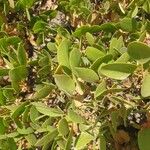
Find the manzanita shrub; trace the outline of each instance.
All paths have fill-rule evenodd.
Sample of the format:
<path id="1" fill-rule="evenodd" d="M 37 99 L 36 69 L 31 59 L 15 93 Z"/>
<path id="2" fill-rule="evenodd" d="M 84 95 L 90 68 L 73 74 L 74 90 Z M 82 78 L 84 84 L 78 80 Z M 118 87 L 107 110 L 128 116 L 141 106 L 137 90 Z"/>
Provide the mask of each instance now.
<path id="1" fill-rule="evenodd" d="M 36 149 L 43 150 L 150 150 L 150 46 L 150 0 L 48 0 L 0 0 L 0 150 L 21 150 L 25 149 L 36 150 Z"/>

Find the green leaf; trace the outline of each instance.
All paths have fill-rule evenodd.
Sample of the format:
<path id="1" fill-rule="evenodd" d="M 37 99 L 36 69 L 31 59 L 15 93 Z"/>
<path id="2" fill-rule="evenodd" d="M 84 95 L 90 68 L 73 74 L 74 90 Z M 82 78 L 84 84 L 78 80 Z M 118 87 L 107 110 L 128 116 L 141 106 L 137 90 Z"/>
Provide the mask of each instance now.
<path id="1" fill-rule="evenodd" d="M 80 37 L 87 33 L 87 32 L 92 33 L 98 32 L 101 31 L 101 27 L 97 25 L 94 25 L 90 27 L 90 26 L 85 25 L 83 26 L 82 26 L 76 29 L 74 33 L 72 34 L 76 37 Z"/>
<path id="2" fill-rule="evenodd" d="M 89 44 L 92 45 L 94 44 L 95 40 L 93 36 L 93 35 L 88 32 L 86 34 L 86 38 Z"/>
<path id="3" fill-rule="evenodd" d="M 36 99 L 42 99 L 49 95 L 52 90 L 54 89 L 54 85 L 52 84 L 48 84 L 50 85 L 44 85 L 44 87 L 43 87 L 38 91 L 34 94 L 33 98 Z"/>
<path id="4" fill-rule="evenodd" d="M 25 0 L 18 0 L 16 5 L 17 7 L 18 8 L 23 9 L 27 8 L 31 8 L 35 1 L 36 0 L 29 0 L 31 1 Z"/>
<path id="5" fill-rule="evenodd" d="M 66 39 L 62 40 L 62 41 L 58 47 L 57 53 L 57 57 L 59 65 L 66 67 L 70 69 L 69 60 L 69 51 L 71 44 L 70 40 Z"/>
<path id="6" fill-rule="evenodd" d="M 92 34 L 93 33 L 99 32 L 102 31 L 109 32 L 113 32 L 117 29 L 116 28 L 112 23 L 105 23 L 101 25 L 99 26 L 100 25 L 87 26 L 89 25 L 84 25 L 76 29 L 74 33 L 72 34 L 76 37 L 80 37 L 87 33 L 88 32 Z"/>
<path id="7" fill-rule="evenodd" d="M 64 91 L 65 92 L 70 95 L 72 95 L 75 90 L 75 83 L 71 77 L 70 76 L 61 74 L 62 75 L 57 74 L 56 76 L 56 74 L 54 75 L 55 81 L 59 89 Z"/>
<path id="8" fill-rule="evenodd" d="M 150 141 L 149 143 L 150 135 L 150 128 L 145 128 L 141 130 L 138 132 L 138 141 L 139 149 L 142 150 L 149 150 L 150 146 Z"/>
<path id="9" fill-rule="evenodd" d="M 100 139 L 99 137 L 100 142 L 99 149 L 102 150 L 106 150 L 106 144 L 107 144 L 105 139 L 103 135 L 100 135 Z"/>
<path id="10" fill-rule="evenodd" d="M 28 72 L 26 66 L 21 66 L 17 67 L 9 71 L 9 75 L 12 82 L 17 82 L 21 81 L 21 80 L 26 78 L 28 74 Z"/>
<path id="11" fill-rule="evenodd" d="M 23 129 L 17 128 L 18 133 L 20 134 L 27 135 L 33 133 L 35 131 L 30 127 L 26 128 L 21 128 Z"/>
<path id="12" fill-rule="evenodd" d="M 15 98 L 14 93 L 15 92 L 13 88 L 9 88 L 8 86 L 8 88 L 6 87 L 4 88 L 3 89 L 3 95 L 9 100 L 13 100 Z"/>
<path id="13" fill-rule="evenodd" d="M 43 21 L 40 20 L 36 22 L 33 27 L 33 32 L 35 33 L 44 32 L 44 29 L 47 27 L 47 23 Z"/>
<path id="14" fill-rule="evenodd" d="M 134 9 L 131 10 L 131 16 L 132 18 L 136 17 L 136 16 L 138 13 L 138 6 L 135 6 Z"/>
<path id="15" fill-rule="evenodd" d="M 17 36 L 9 36 L 7 39 L 7 45 L 8 43 L 7 47 L 9 45 L 13 45 L 17 47 L 19 45 L 17 44 L 21 42 L 21 39 Z"/>
<path id="16" fill-rule="evenodd" d="M 113 58 L 111 54 L 108 54 L 104 56 L 99 58 L 93 62 L 93 63 L 90 67 L 91 69 L 97 72 L 97 71 L 99 67 L 102 63 L 109 63 L 107 62 L 111 61 L 112 57 Z"/>
<path id="17" fill-rule="evenodd" d="M 128 32 L 132 32 L 136 30 L 137 26 L 136 28 L 136 22 L 134 18 L 123 18 L 119 24 L 121 29 L 124 31 Z"/>
<path id="18" fill-rule="evenodd" d="M 92 135 L 86 132 L 83 132 L 80 134 L 75 147 L 79 150 L 84 149 L 82 148 L 86 147 L 87 144 L 91 142 L 94 138 Z"/>
<path id="19" fill-rule="evenodd" d="M 96 94 L 94 95 L 97 100 L 102 100 L 103 96 L 105 96 L 110 93 L 112 94 L 113 93 L 117 93 L 121 92 L 125 90 L 125 88 L 113 88 L 107 89 L 105 90 L 103 86 L 103 85 L 100 84 L 97 88 L 97 90 L 96 88 L 97 92 L 93 94 Z"/>
<path id="20" fill-rule="evenodd" d="M 59 121 L 58 126 L 58 131 L 61 135 L 66 136 L 69 132 L 69 128 L 67 120 L 64 118 L 63 118 Z"/>
<path id="21" fill-rule="evenodd" d="M 150 11 L 150 2 L 149 1 L 145 1 L 145 2 L 142 7 L 146 13 L 147 12 L 149 15 Z"/>
<path id="22" fill-rule="evenodd" d="M 24 48 L 22 43 L 19 43 L 17 51 L 18 60 L 21 66 L 22 65 L 26 65 L 27 63 L 26 52 Z"/>
<path id="23" fill-rule="evenodd" d="M 39 117 L 39 113 L 35 106 L 32 106 L 30 109 L 30 118 L 33 123 L 36 123 L 36 119 Z"/>
<path id="24" fill-rule="evenodd" d="M 118 39 L 116 38 L 112 38 L 110 42 L 110 46 L 109 51 L 114 57 L 117 57 L 119 55 L 120 51 L 120 50 L 124 45 L 123 38 L 121 35 Z"/>
<path id="25" fill-rule="evenodd" d="M 42 57 L 40 60 L 39 58 L 38 64 L 42 67 L 46 65 L 50 65 L 50 58 L 47 56 Z"/>
<path id="26" fill-rule="evenodd" d="M 29 135 L 25 136 L 25 138 L 32 147 L 37 141 L 36 136 L 33 134 L 27 134 Z"/>
<path id="27" fill-rule="evenodd" d="M 49 143 L 53 140 L 55 139 L 53 138 L 56 138 L 58 134 L 58 132 L 55 128 L 54 131 L 51 132 L 44 136 L 36 142 L 35 146 L 42 146 Z"/>
<path id="28" fill-rule="evenodd" d="M 74 67 L 78 67 L 80 65 L 81 59 L 81 55 L 80 51 L 76 48 L 72 48 L 74 49 L 70 52 L 70 55 L 69 60 L 72 71 L 74 68 Z"/>
<path id="29" fill-rule="evenodd" d="M 28 73 L 28 71 L 26 67 L 24 66 L 21 66 L 17 67 L 9 71 L 9 76 L 11 80 L 12 87 L 17 91 L 19 91 L 20 87 L 19 86 L 19 82 L 27 77 Z"/>
<path id="30" fill-rule="evenodd" d="M 113 23 L 107 22 L 108 23 L 103 23 L 100 27 L 102 28 L 100 29 L 106 32 L 111 32 L 111 33 L 116 31 L 117 29 Z"/>
<path id="31" fill-rule="evenodd" d="M 123 63 L 127 63 L 130 59 L 130 57 L 128 53 L 126 52 L 122 54 L 115 62 L 115 63 L 119 63 L 119 62 Z"/>
<path id="32" fill-rule="evenodd" d="M 32 103 L 36 108 L 39 112 L 47 116 L 54 117 L 59 117 L 63 115 L 64 114 L 62 110 L 59 108 L 52 108 L 48 107 L 42 103 Z"/>
<path id="33" fill-rule="evenodd" d="M 96 98 L 100 95 L 105 91 L 106 91 L 106 83 L 104 79 L 97 87 L 95 93 L 94 94 L 94 98 Z"/>
<path id="34" fill-rule="evenodd" d="M 128 52 L 129 56 L 137 61 L 142 64 L 143 64 L 149 61 L 150 59 L 150 47 L 147 45 L 141 42 L 135 42 L 137 41 L 130 43 L 128 46 Z"/>
<path id="35" fill-rule="evenodd" d="M 0 135 L 6 134 L 5 133 L 6 129 L 3 118 L 0 117 Z"/>
<path id="36" fill-rule="evenodd" d="M 9 69 L 0 68 L 0 76 L 4 76 L 8 75 L 9 71 Z"/>
<path id="37" fill-rule="evenodd" d="M 27 104 L 28 106 L 29 102 L 26 101 L 26 102 L 21 103 L 13 112 L 11 116 L 12 116 L 13 119 L 15 119 L 19 117 L 24 111 Z"/>
<path id="38" fill-rule="evenodd" d="M 80 67 L 75 67 L 75 71 L 77 76 L 78 77 L 85 81 L 90 82 L 94 82 L 99 80 L 99 78 L 97 74 L 91 69 Z"/>
<path id="39" fill-rule="evenodd" d="M 85 54 L 86 54 L 89 60 L 94 61 L 100 57 L 104 56 L 104 53 L 98 49 L 93 47 L 87 47 L 86 50 Z"/>
<path id="40" fill-rule="evenodd" d="M 66 141 L 60 138 L 61 139 L 57 140 L 57 144 L 59 148 L 64 150 L 65 149 L 65 145 Z M 53 149 L 54 149 L 54 148 L 53 147 Z"/>
<path id="41" fill-rule="evenodd" d="M 56 53 L 57 51 L 56 44 L 51 42 L 50 41 L 47 45 L 47 49 L 48 48 L 50 52 Z"/>
<path id="42" fill-rule="evenodd" d="M 24 109 L 26 110 L 23 112 L 22 118 L 22 122 L 25 123 L 29 122 L 29 116 L 30 110 L 30 106 L 28 106 Z"/>
<path id="43" fill-rule="evenodd" d="M 0 89 L 0 106 L 3 105 L 1 106 L 5 105 L 6 101 L 6 99 L 3 93 L 3 91 L 4 90 Z"/>
<path id="44" fill-rule="evenodd" d="M 118 63 L 111 63 L 113 64 L 109 64 L 101 66 L 98 70 L 99 74 L 101 75 L 101 74 L 113 79 L 122 80 L 123 80 L 128 77 L 128 76 L 134 72 L 137 67 L 137 66 L 132 64 Z"/>
<path id="45" fill-rule="evenodd" d="M 47 77 L 45 76 L 50 75 L 51 71 L 51 67 L 48 63 L 48 65 L 46 65 L 40 69 L 39 70 L 37 73 L 40 77 Z"/>
<path id="46" fill-rule="evenodd" d="M 149 91 L 150 83 L 150 73 L 146 73 L 148 74 L 145 74 L 142 84 L 141 91 L 141 95 L 144 97 L 149 97 L 150 95 L 150 89 Z"/>
<path id="47" fill-rule="evenodd" d="M 5 149 L 12 150 L 17 150 L 17 146 L 15 140 L 12 138 L 7 138 L 5 141 L 4 140 L 0 146 L 2 146 L 2 150 L 7 150 Z"/>
<path id="48" fill-rule="evenodd" d="M 85 123 L 86 122 L 85 118 L 81 116 L 77 113 L 71 109 L 69 109 L 68 112 L 68 116 L 71 121 L 77 123 Z"/>
<path id="49" fill-rule="evenodd" d="M 70 150 L 71 149 L 72 141 L 73 143 L 73 139 L 72 136 L 73 138 L 73 133 L 72 132 L 74 131 L 71 130 L 68 136 L 65 147 L 65 150 Z"/>
<path id="50" fill-rule="evenodd" d="M 111 116 L 111 118 L 112 126 L 115 132 L 116 132 L 118 124 L 118 113 L 119 112 L 115 111 L 113 112 L 112 112 L 110 116 Z"/>

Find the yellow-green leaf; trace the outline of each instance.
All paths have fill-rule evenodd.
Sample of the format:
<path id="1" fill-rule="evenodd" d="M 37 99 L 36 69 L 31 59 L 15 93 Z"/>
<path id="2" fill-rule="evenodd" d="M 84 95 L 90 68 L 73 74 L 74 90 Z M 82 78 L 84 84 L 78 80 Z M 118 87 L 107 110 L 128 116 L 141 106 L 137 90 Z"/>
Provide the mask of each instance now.
<path id="1" fill-rule="evenodd" d="M 62 41 L 58 47 L 57 53 L 57 57 L 59 65 L 69 68 L 70 68 L 69 61 L 69 51 L 71 43 L 70 42 L 68 39 L 66 39 L 62 40 Z"/>
<path id="2" fill-rule="evenodd" d="M 85 81 L 90 82 L 94 82 L 99 80 L 99 78 L 97 74 L 96 75 L 96 71 L 95 73 L 92 69 L 80 67 L 75 67 L 75 71 L 77 76 L 78 77 Z"/>
<path id="3" fill-rule="evenodd" d="M 100 57 L 104 56 L 105 55 L 104 52 L 103 52 L 100 50 L 96 48 L 92 47 L 87 47 L 86 50 L 86 52 L 85 52 L 89 60 L 94 61 Z"/>
<path id="4" fill-rule="evenodd" d="M 52 90 L 54 89 L 54 85 L 52 84 L 48 84 L 50 85 L 44 85 L 44 87 L 43 87 L 38 91 L 34 94 L 33 98 L 36 99 L 40 99 L 44 98 L 49 95 Z"/>
<path id="5" fill-rule="evenodd" d="M 101 74 L 113 79 L 122 80 L 123 80 L 128 77 L 128 76 L 134 72 L 137 67 L 136 65 L 123 63 L 113 63 L 105 65 L 104 65 L 99 68 L 98 71 L 100 75 L 101 75 Z"/>
<path id="6" fill-rule="evenodd" d="M 87 144 L 91 142 L 94 138 L 92 135 L 86 132 L 83 132 L 80 134 L 75 147 L 79 150 L 84 149 L 82 148 L 86 147 Z"/>
<path id="7" fill-rule="evenodd" d="M 149 91 L 150 85 L 150 73 L 147 73 L 144 77 L 142 84 L 141 91 L 141 95 L 144 97 L 149 97 L 150 95 L 150 89 Z"/>
<path id="8" fill-rule="evenodd" d="M 138 132 L 138 141 L 139 149 L 142 150 L 149 150 L 150 146 L 150 140 L 149 142 L 150 136 L 150 128 L 145 128 L 141 130 Z"/>
<path id="9" fill-rule="evenodd" d="M 27 61 L 26 52 L 22 44 L 23 43 L 19 43 L 17 51 L 18 62 L 19 60 L 20 65 L 26 65 Z"/>
<path id="10" fill-rule="evenodd" d="M 68 94 L 72 95 L 75 90 L 75 83 L 71 77 L 67 75 L 60 74 L 56 74 L 54 75 L 55 81 L 59 89 L 62 90 Z"/>
<path id="11" fill-rule="evenodd" d="M 34 102 L 35 103 L 32 103 L 36 108 L 38 111 L 44 115 L 52 117 L 59 117 L 63 115 L 64 114 L 63 111 L 59 108 L 51 108 L 47 106 L 42 103 L 38 103 Z"/>
<path id="12" fill-rule="evenodd" d="M 68 111 L 68 116 L 71 121 L 77 123 L 85 123 L 86 122 L 85 118 L 80 115 L 74 111 L 70 109 Z"/>
<path id="13" fill-rule="evenodd" d="M 67 120 L 64 118 L 63 118 L 59 121 L 58 126 L 58 132 L 62 135 L 64 136 L 68 134 L 69 132 L 69 128 Z"/>
<path id="14" fill-rule="evenodd" d="M 149 61 L 150 59 L 150 47 L 147 45 L 141 42 L 135 42 L 137 41 L 130 43 L 128 46 L 128 52 L 129 56 L 137 61 L 142 64 L 143 64 Z"/>
<path id="15" fill-rule="evenodd" d="M 51 132 L 47 134 L 40 139 L 35 143 L 35 146 L 41 146 L 47 144 L 53 140 L 58 134 L 58 132 L 55 128 L 54 131 Z"/>

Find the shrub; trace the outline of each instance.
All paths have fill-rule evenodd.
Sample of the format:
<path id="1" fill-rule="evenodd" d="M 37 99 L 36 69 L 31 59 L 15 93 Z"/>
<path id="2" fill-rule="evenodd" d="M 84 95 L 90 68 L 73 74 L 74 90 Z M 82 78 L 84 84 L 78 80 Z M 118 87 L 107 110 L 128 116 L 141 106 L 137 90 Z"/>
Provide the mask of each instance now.
<path id="1" fill-rule="evenodd" d="M 1 27 L 0 34 L 0 149 L 4 150 L 8 149 L 12 150 L 29 149 L 55 150 L 56 149 L 69 150 L 73 149 L 104 150 L 123 150 L 121 149 L 149 150 L 150 126 L 149 100 L 150 96 L 150 72 L 149 68 L 150 62 L 150 57 L 149 36 L 150 30 L 149 26 L 150 2 L 142 0 L 123 1 L 107 0 L 98 1 L 82 0 L 61 0 L 55 1 L 49 0 L 45 1 L 35 0 L 0 0 L 0 23 Z"/>

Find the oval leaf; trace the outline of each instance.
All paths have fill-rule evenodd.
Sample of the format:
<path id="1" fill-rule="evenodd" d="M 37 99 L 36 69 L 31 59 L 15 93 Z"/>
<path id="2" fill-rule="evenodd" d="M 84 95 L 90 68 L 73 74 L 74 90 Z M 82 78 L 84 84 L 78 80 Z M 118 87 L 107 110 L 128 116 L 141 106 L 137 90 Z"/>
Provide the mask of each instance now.
<path id="1" fill-rule="evenodd" d="M 86 38 L 89 44 L 92 45 L 94 44 L 95 40 L 93 36 L 93 35 L 88 32 L 86 34 Z"/>
<path id="2" fill-rule="evenodd" d="M 81 54 L 79 50 L 75 48 L 70 52 L 70 56 L 69 60 L 71 68 L 74 69 L 74 67 L 78 67 L 80 63 L 81 59 Z"/>
<path id="3" fill-rule="evenodd" d="M 145 44 L 141 42 L 133 42 L 129 44 L 128 47 L 128 53 L 130 57 L 136 60 L 140 63 L 142 64 L 148 62 L 150 59 L 150 47 Z"/>
<path id="4" fill-rule="evenodd" d="M 89 60 L 94 61 L 100 57 L 104 56 L 104 53 L 98 49 L 93 47 L 87 47 L 86 52 L 86 54 Z"/>
<path id="5" fill-rule="evenodd" d="M 61 74 L 63 75 L 57 75 L 59 74 L 55 75 L 57 74 L 54 75 L 55 81 L 59 89 L 62 90 L 68 94 L 71 94 L 72 95 L 75 90 L 75 83 L 72 78 L 71 80 L 71 77 L 66 75 Z"/>
<path id="6" fill-rule="evenodd" d="M 150 89 L 149 91 L 150 85 L 150 74 L 148 74 L 150 73 L 146 74 L 143 80 L 142 86 L 141 89 L 141 95 L 144 97 L 149 97 L 150 95 Z"/>
<path id="7" fill-rule="evenodd" d="M 33 104 L 39 112 L 43 114 L 44 115 L 46 115 L 52 117 L 59 117 L 63 115 L 64 114 L 62 110 L 58 108 L 51 108 L 46 106 L 42 103 L 33 103 Z"/>
<path id="8" fill-rule="evenodd" d="M 77 77 L 78 77 L 84 80 L 85 81 L 90 82 L 94 82 L 98 80 L 99 80 L 99 78 L 97 74 L 91 69 L 86 68 L 76 67 L 75 70 Z"/>
<path id="9" fill-rule="evenodd" d="M 56 130 L 53 131 L 44 136 L 36 142 L 35 146 L 41 146 L 47 144 L 53 140 L 58 134 L 58 131 Z"/>
<path id="10" fill-rule="evenodd" d="M 26 65 L 27 61 L 26 54 L 26 52 L 22 44 L 23 43 L 19 43 L 17 51 L 18 60 L 21 65 Z"/>
<path id="11" fill-rule="evenodd" d="M 85 123 L 85 121 L 86 121 L 84 117 L 81 116 L 74 111 L 70 109 L 69 108 L 68 115 L 69 119 L 73 122 L 78 123 Z"/>
<path id="12" fill-rule="evenodd" d="M 38 91 L 35 93 L 33 98 L 36 99 L 40 99 L 44 98 L 49 95 L 52 90 L 53 90 L 54 86 L 55 85 L 50 84 L 52 85 L 46 85 Z"/>
<path id="13" fill-rule="evenodd" d="M 104 56 L 99 58 L 93 62 L 93 63 L 90 68 L 94 70 L 95 71 L 97 71 L 99 67 L 102 63 L 107 63 L 111 60 L 113 56 L 110 54 L 108 54 Z"/>
<path id="14" fill-rule="evenodd" d="M 86 132 L 82 132 L 79 137 L 76 144 L 76 148 L 79 150 L 84 148 L 88 143 L 94 139 L 94 137 L 90 134 Z"/>
<path id="15" fill-rule="evenodd" d="M 100 94 L 101 96 L 101 92 L 102 94 L 105 90 L 106 92 L 106 83 L 104 79 L 97 87 L 96 90 L 94 94 L 94 98 L 97 98 Z"/>
<path id="16" fill-rule="evenodd" d="M 136 68 L 136 65 L 131 64 L 119 63 L 111 63 L 113 64 L 109 64 L 101 66 L 98 70 L 99 74 L 101 74 L 113 79 L 122 80 L 123 80 L 128 77 L 131 73 L 133 73 Z"/>
<path id="17" fill-rule="evenodd" d="M 67 120 L 64 118 L 63 118 L 59 121 L 58 126 L 58 132 L 62 135 L 64 136 L 68 134 L 69 132 L 69 128 Z"/>
<path id="18" fill-rule="evenodd" d="M 69 48 L 71 44 L 69 40 L 68 39 L 64 39 L 60 44 L 58 47 L 57 53 L 57 57 L 59 64 L 60 65 L 65 67 L 70 68 L 69 61 Z"/>

